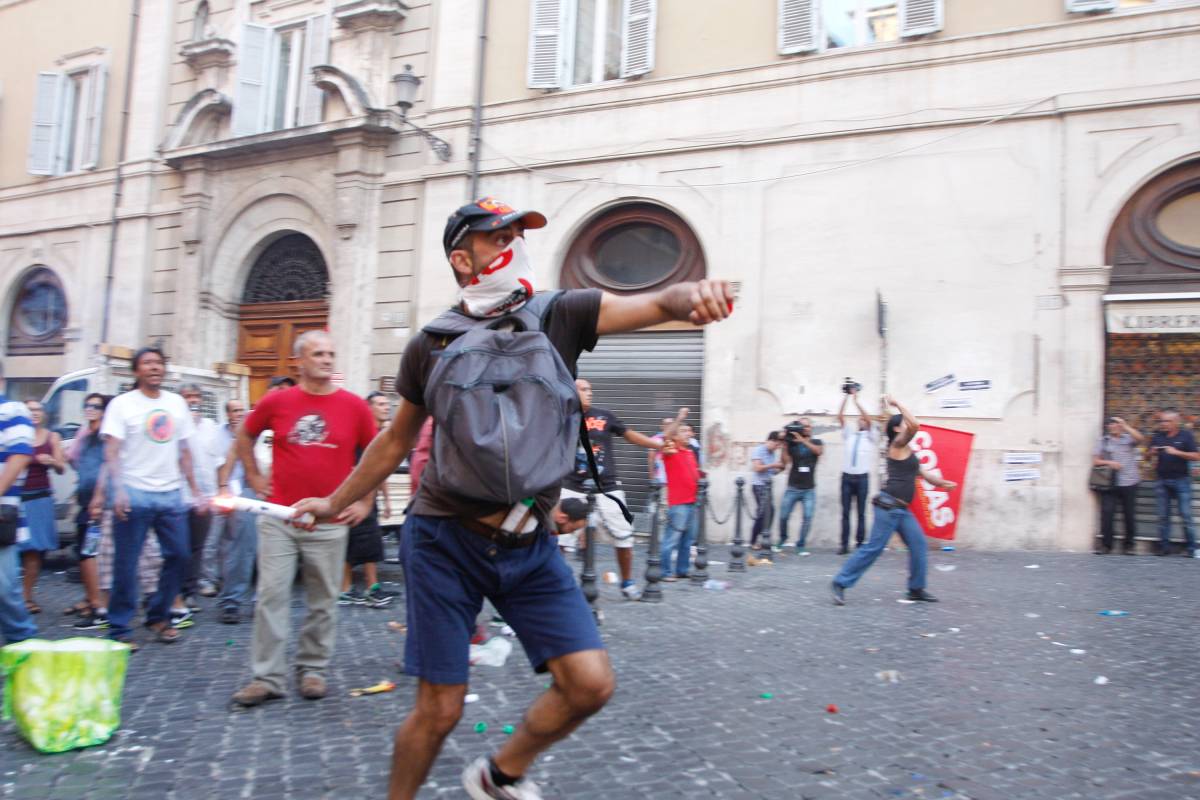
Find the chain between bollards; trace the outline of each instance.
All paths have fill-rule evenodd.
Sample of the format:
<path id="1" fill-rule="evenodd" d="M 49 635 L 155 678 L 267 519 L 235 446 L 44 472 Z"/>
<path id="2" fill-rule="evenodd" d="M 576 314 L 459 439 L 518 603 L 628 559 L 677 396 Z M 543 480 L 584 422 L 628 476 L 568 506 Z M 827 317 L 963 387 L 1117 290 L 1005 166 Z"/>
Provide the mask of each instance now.
<path id="1" fill-rule="evenodd" d="M 595 602 L 598 596 L 598 589 L 596 583 L 595 558 L 595 528 L 593 522 L 593 513 L 595 506 L 595 496 L 589 492 L 586 499 L 588 510 L 587 524 L 584 530 L 585 546 L 582 571 L 580 576 L 582 592 L 594 615 L 598 618 Z"/>
<path id="2" fill-rule="evenodd" d="M 652 509 L 649 547 L 645 574 L 646 584 L 641 597 L 641 601 L 654 603 L 662 601 L 662 589 L 660 583 L 662 576 L 660 546 L 659 519 L 659 510 L 663 497 L 663 490 L 661 486 L 656 486 L 652 491 L 651 497 Z"/>
<path id="3" fill-rule="evenodd" d="M 742 535 L 743 516 L 742 511 L 744 502 L 743 493 L 745 482 L 745 478 L 739 477 L 736 480 L 735 513 L 735 533 L 730 552 L 730 561 L 727 569 L 732 572 L 743 572 L 746 568 L 744 559 L 745 553 L 744 541 Z"/>
<path id="4" fill-rule="evenodd" d="M 693 571 L 690 579 L 692 584 L 703 585 L 708 579 L 707 565 L 708 567 L 705 514 L 707 499 L 707 491 L 708 483 L 706 478 L 699 479 L 696 506 L 696 511 L 698 515 L 696 549 L 696 557 L 693 564 Z"/>

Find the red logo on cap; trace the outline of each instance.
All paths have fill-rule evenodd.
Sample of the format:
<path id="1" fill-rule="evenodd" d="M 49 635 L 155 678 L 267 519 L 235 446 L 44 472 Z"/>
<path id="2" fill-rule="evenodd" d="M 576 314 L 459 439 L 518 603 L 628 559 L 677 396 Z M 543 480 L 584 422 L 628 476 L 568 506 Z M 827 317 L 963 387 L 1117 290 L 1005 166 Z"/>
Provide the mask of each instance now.
<path id="1" fill-rule="evenodd" d="M 491 197 L 485 197 L 477 202 L 476 205 L 483 209 L 498 214 L 506 214 L 513 213 L 514 209 L 506 204 Z"/>

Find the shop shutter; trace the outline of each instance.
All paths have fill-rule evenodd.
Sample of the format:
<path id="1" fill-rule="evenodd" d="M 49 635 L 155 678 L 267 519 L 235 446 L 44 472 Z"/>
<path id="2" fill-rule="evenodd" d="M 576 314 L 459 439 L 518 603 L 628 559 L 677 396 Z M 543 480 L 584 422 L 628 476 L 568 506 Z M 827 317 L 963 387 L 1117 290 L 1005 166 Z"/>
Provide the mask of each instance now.
<path id="1" fill-rule="evenodd" d="M 704 358 L 704 341 L 702 331 L 670 331 L 625 334 L 602 337 L 594 352 L 583 354 L 578 363 L 578 376 L 591 382 L 594 391 L 593 404 L 614 413 L 630 428 L 648 436 L 659 433 L 662 418 L 673 416 L 683 405 L 690 409 L 688 421 L 701 438 L 701 411 Z M 644 516 L 650 491 L 647 450 L 633 445 L 621 438 L 614 437 L 617 467 L 630 507 L 644 527 Z"/>

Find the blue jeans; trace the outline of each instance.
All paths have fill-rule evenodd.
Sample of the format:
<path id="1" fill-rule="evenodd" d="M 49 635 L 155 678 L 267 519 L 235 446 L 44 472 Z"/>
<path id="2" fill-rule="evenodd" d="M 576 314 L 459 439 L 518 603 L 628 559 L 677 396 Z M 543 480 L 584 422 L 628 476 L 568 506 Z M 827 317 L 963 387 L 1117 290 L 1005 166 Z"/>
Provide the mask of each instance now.
<path id="1" fill-rule="evenodd" d="M 0 637 L 5 645 L 36 637 L 37 629 L 24 603 L 18 578 L 18 549 L 16 545 L 0 547 Z"/>
<path id="2" fill-rule="evenodd" d="M 843 588 L 852 587 L 879 556 L 894 532 L 899 531 L 909 550 L 909 572 L 908 589 L 913 590 L 926 588 L 927 546 L 925 536 L 916 519 L 907 508 L 885 510 L 875 507 L 870 537 L 863 546 L 856 549 L 832 581 Z"/>
<path id="3" fill-rule="evenodd" d="M 1190 476 L 1175 478 L 1159 478 L 1155 483 L 1159 529 L 1160 547 L 1164 550 L 1169 547 L 1171 506 L 1174 499 L 1181 519 L 1188 551 L 1194 551 L 1196 547 L 1192 516 L 1192 481 Z"/>
<path id="4" fill-rule="evenodd" d="M 239 511 L 230 513 L 224 523 L 229 538 L 221 570 L 223 578 L 218 603 L 221 608 L 237 609 L 240 605 L 249 603 L 252 596 L 252 578 L 257 554 L 257 520 L 254 514 Z M 255 499 L 258 495 L 247 486 L 242 492 L 241 497 Z"/>
<path id="5" fill-rule="evenodd" d="M 771 544 L 771 535 L 770 530 L 774 514 L 772 483 L 754 484 L 752 490 L 756 506 L 754 521 L 751 533 L 750 542 L 752 547 L 757 544 L 761 534 L 764 538 L 764 545 L 769 548 Z"/>
<path id="6" fill-rule="evenodd" d="M 663 535 L 661 547 L 661 571 L 663 576 L 674 575 L 686 578 L 690 565 L 690 549 L 695 539 L 698 522 L 697 510 L 694 504 L 689 503 L 669 506 L 667 514 L 667 525 Z"/>
<path id="7" fill-rule="evenodd" d="M 114 519 L 113 580 L 109 605 L 110 637 L 122 638 L 130 636 L 132 619 L 137 609 L 140 587 L 137 571 L 138 563 L 149 527 L 154 527 L 163 560 L 158 588 L 148 601 L 145 621 L 147 625 L 169 621 L 170 608 L 175 596 L 179 594 L 190 563 L 190 540 L 187 510 L 180 491 L 151 492 L 125 488 L 131 506 L 127 520 Z"/>
<path id="8" fill-rule="evenodd" d="M 781 504 L 779 515 L 780 546 L 784 545 L 788 539 L 787 524 L 796 502 L 802 503 L 803 519 L 797 545 L 797 549 L 802 549 L 805 545 L 810 532 L 815 511 L 815 489 L 799 489 L 789 487 L 785 492 Z"/>

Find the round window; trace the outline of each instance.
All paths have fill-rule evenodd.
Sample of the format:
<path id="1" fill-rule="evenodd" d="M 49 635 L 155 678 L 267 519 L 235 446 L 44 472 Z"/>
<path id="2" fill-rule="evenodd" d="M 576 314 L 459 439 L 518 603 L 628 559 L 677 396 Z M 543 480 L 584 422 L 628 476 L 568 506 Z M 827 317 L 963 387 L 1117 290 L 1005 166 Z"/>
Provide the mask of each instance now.
<path id="1" fill-rule="evenodd" d="M 23 287 L 16 303 L 15 314 L 15 322 L 22 332 L 31 338 L 42 339 L 58 334 L 66 324 L 66 302 L 62 290 L 53 279 L 43 272 L 30 278 Z"/>
<path id="2" fill-rule="evenodd" d="M 635 287 L 651 285 L 664 279 L 674 270 L 681 254 L 680 242 L 673 232 L 657 225 L 642 223 L 620 225 L 598 236 L 594 246 L 594 269 L 604 280 L 620 286 Z"/>
<path id="3" fill-rule="evenodd" d="M 699 241 L 686 223 L 667 209 L 646 202 L 634 202 L 611 208 L 590 221 L 571 244 L 563 265 L 561 283 L 562 288 L 596 287 L 619 294 L 637 292 L 704 277 L 706 269 Z"/>

